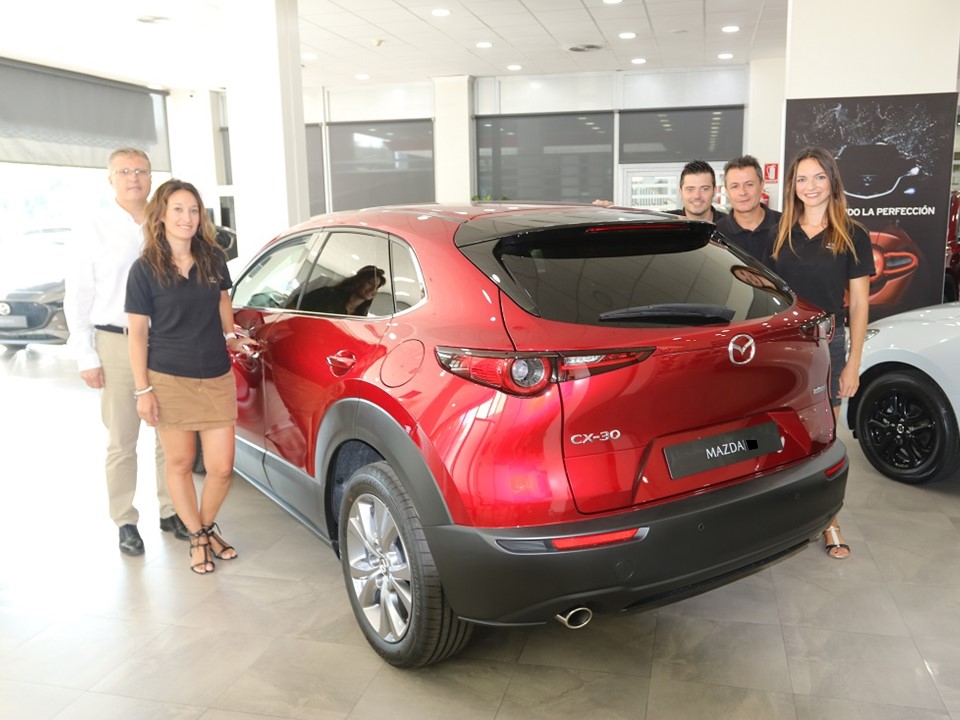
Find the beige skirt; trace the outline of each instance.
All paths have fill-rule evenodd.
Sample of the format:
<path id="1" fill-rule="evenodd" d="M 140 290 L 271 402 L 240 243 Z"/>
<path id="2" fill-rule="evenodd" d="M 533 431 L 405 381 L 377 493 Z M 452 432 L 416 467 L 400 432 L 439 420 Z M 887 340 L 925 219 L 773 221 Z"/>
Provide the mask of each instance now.
<path id="1" fill-rule="evenodd" d="M 148 370 L 148 379 L 159 406 L 159 417 L 158 428 L 191 431 L 214 429 L 235 425 L 237 417 L 236 387 L 232 370 L 219 377 L 201 379 L 176 376 Z"/>

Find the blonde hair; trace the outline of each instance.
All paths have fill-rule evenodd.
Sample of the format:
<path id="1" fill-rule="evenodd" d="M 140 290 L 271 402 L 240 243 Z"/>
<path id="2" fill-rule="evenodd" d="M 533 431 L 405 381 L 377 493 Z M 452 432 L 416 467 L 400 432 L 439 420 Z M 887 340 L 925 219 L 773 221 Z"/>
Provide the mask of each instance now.
<path id="1" fill-rule="evenodd" d="M 796 254 L 792 244 L 791 234 L 794 226 L 799 224 L 804 212 L 804 206 L 796 191 L 796 179 L 799 163 L 804 160 L 811 159 L 818 163 L 824 171 L 830 182 L 830 193 L 826 215 L 827 224 L 824 232 L 823 243 L 835 256 L 841 253 L 850 253 L 857 258 L 853 240 L 853 231 L 859 224 L 849 218 L 843 185 L 836 161 L 828 151 L 819 147 L 806 147 L 793 158 L 788 170 L 784 188 L 789 188 L 789 197 L 785 198 L 783 211 L 773 249 L 772 256 L 775 260 L 785 244 Z"/>

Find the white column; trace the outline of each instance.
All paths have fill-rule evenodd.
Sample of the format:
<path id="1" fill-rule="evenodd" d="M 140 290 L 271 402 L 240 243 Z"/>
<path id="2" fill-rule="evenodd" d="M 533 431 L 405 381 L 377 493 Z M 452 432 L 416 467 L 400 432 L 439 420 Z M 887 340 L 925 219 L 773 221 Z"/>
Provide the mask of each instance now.
<path id="1" fill-rule="evenodd" d="M 217 140 L 212 105 L 215 100 L 208 90 L 194 90 L 172 89 L 166 98 L 171 161 L 171 174 L 175 178 L 192 183 L 199 190 L 205 206 L 214 211 L 216 223 L 220 221 L 219 193 L 216 170 L 215 144 Z"/>
<path id="2" fill-rule="evenodd" d="M 756 157 L 762 166 L 767 163 L 779 162 L 782 152 L 782 134 L 784 119 L 784 84 L 785 62 L 782 58 L 751 61 L 749 67 L 749 85 L 747 110 L 745 114 L 745 152 Z M 782 178 L 776 183 L 766 182 L 765 189 L 770 196 L 770 208 L 780 209 L 782 193 Z"/>
<path id="3" fill-rule="evenodd" d="M 437 202 L 468 202 L 475 192 L 475 158 L 476 152 L 474 110 L 473 78 L 469 76 L 434 78 L 434 101 L 435 105 L 434 136 L 435 194 Z"/>
<path id="4" fill-rule="evenodd" d="M 223 53 L 231 64 L 231 77 L 226 90 L 239 253 L 240 259 L 246 259 L 276 234 L 308 217 L 309 209 L 297 5 L 296 0 L 246 0 L 242 3 L 224 3 L 223 11 L 229 31 L 224 35 L 233 41 L 228 48 L 211 48 L 212 52 Z"/>

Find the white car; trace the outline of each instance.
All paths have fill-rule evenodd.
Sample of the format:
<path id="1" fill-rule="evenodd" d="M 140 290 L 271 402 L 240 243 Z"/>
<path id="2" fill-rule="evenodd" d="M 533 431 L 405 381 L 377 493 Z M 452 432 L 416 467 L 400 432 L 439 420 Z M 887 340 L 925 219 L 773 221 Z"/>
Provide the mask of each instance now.
<path id="1" fill-rule="evenodd" d="M 901 313 L 869 324 L 861 368 L 861 383 L 857 395 L 848 403 L 847 420 L 868 461 L 881 473 L 897 481 L 914 484 L 945 478 L 960 470 L 960 435 L 958 429 L 957 413 L 960 408 L 960 301 Z"/>

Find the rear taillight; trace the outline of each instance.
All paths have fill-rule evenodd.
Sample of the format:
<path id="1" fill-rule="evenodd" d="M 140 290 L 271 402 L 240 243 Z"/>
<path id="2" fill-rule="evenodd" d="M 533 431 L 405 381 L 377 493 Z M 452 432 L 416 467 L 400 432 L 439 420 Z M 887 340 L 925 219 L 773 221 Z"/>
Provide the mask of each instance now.
<path id="1" fill-rule="evenodd" d="M 832 339 L 834 331 L 834 323 L 832 315 L 824 315 L 812 321 L 803 324 L 800 329 L 807 336 L 817 340 L 824 340 L 828 342 Z"/>
<path id="2" fill-rule="evenodd" d="M 550 353 L 546 354 L 498 352 L 468 349 L 437 347 L 436 354 L 438 361 L 443 368 L 459 377 L 515 395 L 530 396 L 538 394 L 551 384 L 584 378 L 628 366 L 642 361 L 652 353 L 652 348 L 619 350 L 588 354 L 566 353 Z"/>
<path id="3" fill-rule="evenodd" d="M 615 544 L 632 540 L 639 536 L 643 537 L 646 533 L 640 528 L 629 529 L 610 532 L 559 538 L 553 538 L 551 542 L 556 550 L 573 550 Z"/>

